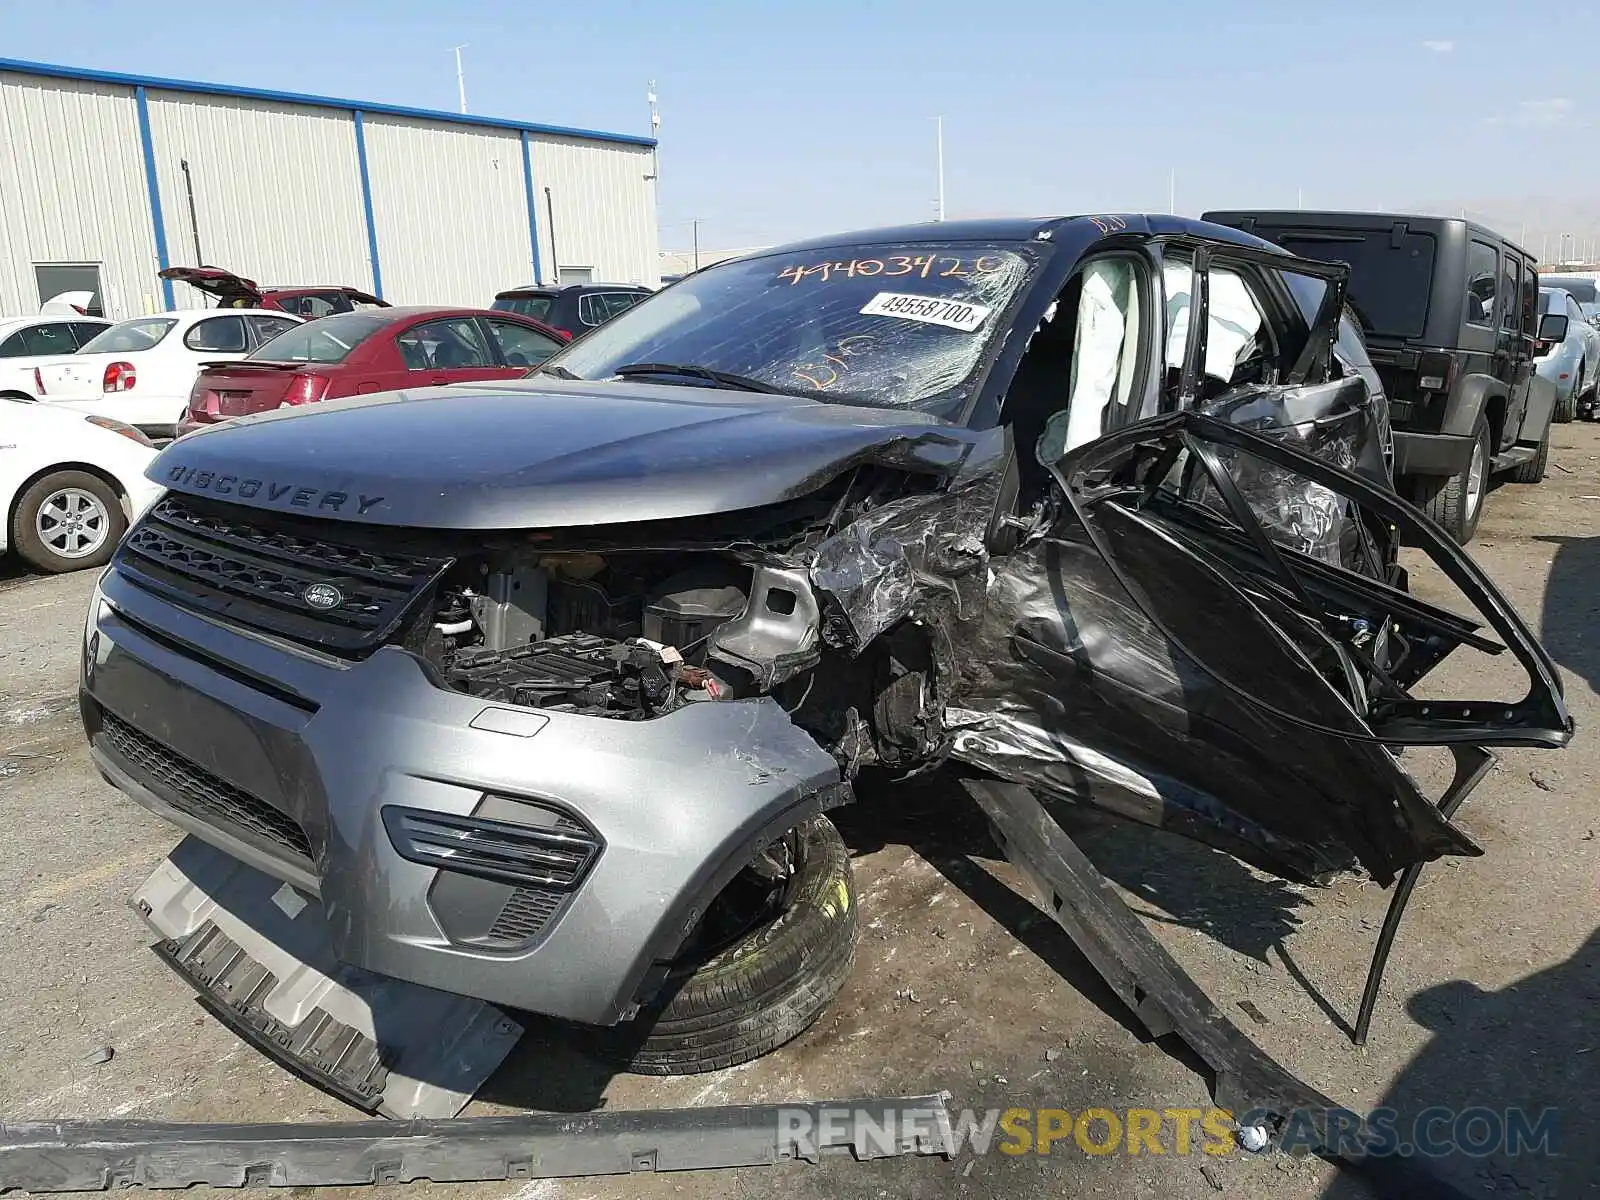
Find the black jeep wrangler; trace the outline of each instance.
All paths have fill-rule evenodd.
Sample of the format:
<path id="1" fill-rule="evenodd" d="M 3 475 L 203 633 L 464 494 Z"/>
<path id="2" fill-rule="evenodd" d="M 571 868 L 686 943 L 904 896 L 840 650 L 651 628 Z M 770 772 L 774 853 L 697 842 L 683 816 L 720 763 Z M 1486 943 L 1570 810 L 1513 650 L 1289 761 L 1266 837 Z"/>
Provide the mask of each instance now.
<path id="1" fill-rule="evenodd" d="M 1544 475 L 1555 392 L 1534 373 L 1534 338 L 1563 340 L 1567 317 L 1557 314 L 1538 317 L 1538 282 L 1534 257 L 1493 231 L 1463 219 L 1372 213 L 1290 211 L 1209 211 L 1203 219 L 1254 233 L 1302 257 L 1347 263 L 1351 269 L 1349 297 L 1367 340 L 1370 356 L 1389 393 L 1393 423 L 1396 485 L 1461 542 L 1469 540 L 1477 526 L 1491 475 L 1502 471 L 1518 483 L 1538 483 Z"/>

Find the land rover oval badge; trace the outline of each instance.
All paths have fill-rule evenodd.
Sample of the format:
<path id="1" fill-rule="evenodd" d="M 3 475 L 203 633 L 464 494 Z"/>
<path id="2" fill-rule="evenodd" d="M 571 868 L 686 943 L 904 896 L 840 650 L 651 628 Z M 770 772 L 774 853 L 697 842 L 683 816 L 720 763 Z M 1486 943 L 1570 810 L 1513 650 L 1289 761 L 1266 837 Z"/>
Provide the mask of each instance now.
<path id="1" fill-rule="evenodd" d="M 344 602 L 344 595 L 337 587 L 326 583 L 313 583 L 303 590 L 302 597 L 310 607 L 320 610 L 330 610 L 338 607 Z"/>

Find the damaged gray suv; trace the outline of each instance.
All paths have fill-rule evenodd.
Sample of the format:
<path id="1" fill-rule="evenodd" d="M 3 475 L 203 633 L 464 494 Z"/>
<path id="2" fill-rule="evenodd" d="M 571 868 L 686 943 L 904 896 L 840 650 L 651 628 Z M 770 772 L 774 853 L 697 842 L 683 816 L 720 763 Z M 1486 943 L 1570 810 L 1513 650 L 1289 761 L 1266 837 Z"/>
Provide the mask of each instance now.
<path id="1" fill-rule="evenodd" d="M 706 268 L 617 317 L 518 382 L 399 391 L 255 417 L 178 440 L 150 468 L 169 491 L 129 533 L 97 588 L 86 631 L 81 702 L 95 763 L 130 798 L 316 904 L 341 962 L 440 990 L 596 1026 L 627 1025 L 625 1064 L 638 1071 L 696 1071 L 745 1061 L 800 1033 L 827 1006 L 851 969 L 857 916 L 847 853 L 826 812 L 850 801 L 864 769 L 976 771 L 1194 838 L 1293 881 L 1357 866 L 1385 885 L 1413 863 L 1481 851 L 1400 764 L 1400 746 L 1565 745 L 1572 731 L 1555 669 L 1516 614 L 1439 528 L 1393 496 L 1386 400 L 1344 306 L 1345 268 L 1294 258 L 1249 235 L 1176 217 L 1109 216 L 914 226 L 817 240 Z M 1414 697 L 1416 684 L 1459 646 L 1511 653 L 1529 680 L 1524 697 L 1496 702 Z M 1410 594 L 1400 543 L 1417 544 L 1493 629 Z"/>

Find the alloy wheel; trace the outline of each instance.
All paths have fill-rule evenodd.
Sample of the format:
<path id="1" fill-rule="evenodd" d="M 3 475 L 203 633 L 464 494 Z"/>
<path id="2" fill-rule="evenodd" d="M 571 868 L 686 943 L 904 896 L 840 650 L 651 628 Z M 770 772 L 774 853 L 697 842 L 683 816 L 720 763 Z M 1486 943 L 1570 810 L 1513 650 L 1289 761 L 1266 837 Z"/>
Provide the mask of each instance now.
<path id="1" fill-rule="evenodd" d="M 105 542 L 111 526 L 111 517 L 101 499 L 84 489 L 68 487 L 49 494 L 35 513 L 35 530 L 42 544 L 59 557 L 66 559 L 86 558 L 97 552 Z"/>

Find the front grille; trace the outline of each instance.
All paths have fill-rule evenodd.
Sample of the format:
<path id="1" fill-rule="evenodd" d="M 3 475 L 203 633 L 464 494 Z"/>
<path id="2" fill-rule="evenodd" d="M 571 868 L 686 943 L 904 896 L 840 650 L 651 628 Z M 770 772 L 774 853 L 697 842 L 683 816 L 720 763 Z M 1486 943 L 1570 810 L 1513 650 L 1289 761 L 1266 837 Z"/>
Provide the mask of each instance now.
<path id="1" fill-rule="evenodd" d="M 102 713 L 102 731 L 110 746 L 123 760 L 164 786 L 160 797 L 173 807 L 199 820 L 270 841 L 297 857 L 311 862 L 312 854 L 308 839 L 298 823 L 262 800 L 230 784 L 144 734 L 108 711 Z"/>
<path id="2" fill-rule="evenodd" d="M 374 533 L 333 522 L 324 523 L 169 494 L 142 519 L 117 551 L 118 572 L 180 604 L 341 653 L 355 653 L 375 648 L 393 633 L 412 605 L 451 563 L 449 558 L 380 551 L 356 544 L 356 539 L 372 539 Z M 308 593 L 325 601 L 324 608 L 311 604 Z"/>
<path id="3" fill-rule="evenodd" d="M 564 899 L 564 893 L 553 889 L 522 886 L 514 891 L 484 940 L 486 944 L 502 948 L 520 945 L 531 940 L 541 932 L 560 907 Z"/>

